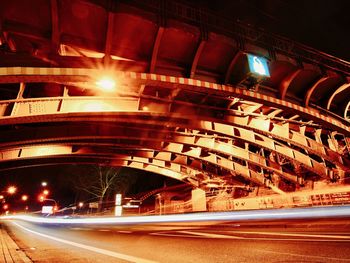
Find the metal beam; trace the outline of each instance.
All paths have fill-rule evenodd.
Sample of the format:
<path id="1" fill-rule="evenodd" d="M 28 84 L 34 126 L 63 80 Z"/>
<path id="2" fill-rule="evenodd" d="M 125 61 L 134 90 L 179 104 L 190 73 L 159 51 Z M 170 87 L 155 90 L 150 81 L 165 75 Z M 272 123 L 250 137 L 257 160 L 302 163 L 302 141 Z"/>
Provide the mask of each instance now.
<path id="1" fill-rule="evenodd" d="M 101 135 L 105 140 L 109 138 L 114 140 L 121 138 L 128 144 L 125 138 L 132 141 L 137 140 L 148 143 L 142 147 L 149 147 L 160 151 L 163 148 L 156 148 L 160 146 L 151 141 L 166 142 L 165 146 L 166 151 L 206 161 L 219 166 L 220 163 L 227 165 L 231 162 L 224 156 L 232 156 L 237 159 L 240 159 L 253 165 L 259 166 L 266 170 L 276 173 L 292 181 L 293 175 L 286 173 L 282 173 L 282 168 L 276 163 L 263 157 L 258 154 L 251 152 L 247 149 L 243 149 L 232 144 L 221 142 L 217 142 L 212 138 L 200 138 L 196 140 L 194 136 L 173 135 L 173 136 L 165 138 L 164 135 L 155 133 L 142 133 L 138 135 L 135 130 L 131 129 L 125 134 L 119 130 L 115 132 L 115 134 L 109 136 Z M 89 136 L 83 135 L 84 140 L 96 138 L 99 138 L 94 135 Z M 205 156 L 202 155 L 203 148 L 207 151 Z M 327 175 L 314 171 L 325 178 Z M 69 141 L 74 139 L 72 132 Z M 308 167 L 310 171 L 314 170 L 310 167 Z M 236 166 L 233 163 L 232 168 Z M 76 137 L 77 140 L 80 137 Z M 46 140 L 44 141 L 48 142 L 50 141 Z"/>
<path id="2" fill-rule="evenodd" d="M 286 142 L 303 148 L 311 152 L 319 155 L 340 165 L 341 156 L 323 145 L 297 131 L 290 130 L 288 126 L 284 125 L 280 125 L 276 122 L 274 123 L 269 119 L 263 119 L 260 115 L 256 116 L 230 116 L 226 121 L 230 122 L 227 124 L 222 124 L 219 119 L 218 122 L 212 123 L 206 129 L 209 127 L 215 128 L 216 132 L 223 132 L 229 136 L 233 135 L 233 129 L 239 129 L 238 127 L 245 128 L 239 133 L 245 136 L 249 137 L 248 142 L 254 135 L 252 129 L 257 132 L 259 138 L 267 137 L 262 134 L 267 134 L 274 138 L 282 139 Z M 195 128 L 197 123 L 193 121 L 193 114 L 189 113 L 198 111 L 198 105 L 191 105 L 191 108 L 187 107 L 182 107 L 176 112 L 168 112 L 168 103 L 157 106 L 153 100 L 153 106 L 160 110 L 160 107 L 164 108 L 162 111 L 149 113 L 141 112 L 132 115 L 132 123 L 138 123 L 137 115 L 147 115 L 151 114 L 155 124 L 160 123 L 155 114 L 160 117 L 170 116 L 174 122 L 178 118 L 178 124 L 184 125 L 184 122 L 190 121 L 189 127 Z M 50 109 L 50 112 L 47 112 L 48 116 L 57 112 L 57 107 L 66 97 L 58 97 L 53 100 L 52 98 L 40 99 L 36 102 L 31 99 L 14 100 L 21 106 L 21 114 L 17 116 L 16 123 L 20 123 L 18 117 L 28 115 L 32 121 L 32 114 L 26 112 L 29 108 L 26 104 L 30 103 L 32 108 L 40 107 Z M 108 105 L 109 111 L 113 110 L 112 105 L 124 105 L 123 112 L 126 110 L 132 112 L 138 110 L 138 101 L 135 97 L 132 102 L 122 102 L 127 98 L 107 98 L 111 102 L 116 102 Z M 70 114 L 69 107 L 72 107 L 72 111 L 76 113 L 75 101 L 79 101 L 80 109 L 83 102 L 81 97 L 70 98 L 64 103 L 66 108 L 60 108 L 63 112 L 59 115 L 63 115 L 66 113 Z M 100 97 L 94 100 L 97 104 L 101 100 L 105 103 L 106 98 Z M 123 113 L 117 108 L 115 112 L 116 116 Z M 202 120 L 198 125 L 206 125 L 206 121 Z M 91 97 L 85 100 L 91 104 Z M 6 123 L 10 124 L 11 119 L 7 118 Z M 86 115 L 90 115 L 90 112 L 81 112 Z M 59 121 L 57 115 L 54 120 Z M 204 112 L 199 112 L 205 117 Z M 271 144 L 274 139 L 269 139 Z M 5 104 L 10 102 L 4 101 Z M 39 117 L 36 121 L 40 121 Z"/>
<path id="3" fill-rule="evenodd" d="M 227 70 L 225 75 L 224 84 L 227 84 L 229 82 L 231 74 L 232 74 L 234 66 L 235 66 L 238 60 L 243 53 L 242 51 L 238 50 L 232 59 Z"/>
<path id="4" fill-rule="evenodd" d="M 251 181 L 259 185 L 264 185 L 265 180 L 263 176 L 259 173 L 249 169 L 249 168 L 236 162 L 228 160 L 224 163 L 225 162 L 216 163 L 211 157 L 207 157 L 203 159 L 208 163 L 215 165 L 224 169 L 230 169 L 227 167 L 232 167 L 234 173 L 241 176 L 247 180 Z M 173 144 L 169 144 L 165 149 L 166 152 L 170 150 L 179 155 L 185 155 L 196 158 L 191 150 L 185 154 L 177 152 L 176 151 L 177 146 Z M 84 156 L 84 153 L 67 153 L 57 154 L 53 155 L 49 153 L 45 154 L 45 152 L 40 154 L 40 159 L 46 156 L 49 157 L 55 156 L 56 157 L 68 155 L 80 155 Z M 133 158 L 131 161 L 134 162 L 142 162 L 142 160 L 148 162 L 150 158 L 144 158 L 140 159 L 140 157 L 135 157 L 136 159 Z M 21 154 L 13 154 L 5 161 L 10 161 L 11 157 L 15 159 L 22 159 Z M 98 157 L 100 154 L 105 155 L 101 151 L 98 155 L 96 152 L 95 152 L 89 154 L 97 154 Z M 155 165 L 152 163 L 146 163 L 146 165 Z M 146 168 L 141 164 L 140 168 Z M 136 149 L 134 144 L 131 148 Z M 188 166 L 188 163 L 184 163 L 185 166 Z M 14 151 L 18 151 L 18 149 L 14 149 Z M 203 169 L 203 165 L 199 168 Z M 185 178 L 188 174 L 184 174 Z M 126 155 L 125 157 L 127 161 L 128 160 Z M 22 154 L 25 151 L 21 151 Z M 28 155 L 27 158 L 31 158 Z M 36 146 L 31 146 L 34 148 Z M 134 165 L 130 167 L 135 167 Z M 175 179 L 180 179 L 179 177 Z M 67 144 L 64 145 L 67 146 Z M 160 163 L 157 164 L 160 165 Z M 157 149 L 160 150 L 162 149 Z M 168 169 L 170 168 L 165 168 Z M 175 172 L 178 173 L 180 172 Z"/>
<path id="5" fill-rule="evenodd" d="M 284 100 L 287 93 L 287 91 L 290 86 L 292 82 L 303 70 L 304 69 L 299 69 L 295 71 L 282 80 L 279 87 L 280 97 L 281 100 Z"/>
<path id="6" fill-rule="evenodd" d="M 304 105 L 305 107 L 309 107 L 309 103 L 312 96 L 314 92 L 321 84 L 330 79 L 330 77 L 326 76 L 328 77 L 324 77 L 320 79 L 313 85 L 308 89 L 305 95 L 304 101 Z"/>
<path id="7" fill-rule="evenodd" d="M 286 110 L 291 110 L 300 115 L 302 119 L 308 118 L 317 122 L 317 124 L 331 128 L 345 134 L 350 134 L 350 128 L 347 122 L 342 118 L 331 115 L 331 116 L 317 110 L 313 110 L 304 108 L 299 105 L 275 98 L 259 93 L 247 91 L 236 87 L 222 85 L 210 82 L 179 77 L 166 76 L 157 74 L 140 73 L 125 71 L 116 71 L 116 74 L 120 80 L 127 82 L 131 82 L 138 85 L 144 84 L 168 87 L 175 87 L 194 90 L 197 92 L 209 93 L 221 96 L 238 96 L 243 99 L 281 109 Z M 38 73 L 33 74 L 34 68 L 20 67 L 22 68 L 1 68 L 0 75 L 0 83 L 29 82 L 58 82 L 63 84 L 73 82 L 88 82 L 95 73 L 96 75 L 96 69 L 84 68 L 35 68 Z M 305 125 L 305 123 L 296 122 L 296 124 Z M 122 61 L 129 63 L 128 61 Z"/>
<path id="8" fill-rule="evenodd" d="M 326 109 L 329 110 L 330 110 L 330 109 L 332 102 L 337 94 L 338 94 L 349 88 L 350 88 L 350 83 L 347 83 L 342 85 L 334 92 L 333 92 L 329 99 L 328 98 Z"/>
<path id="9" fill-rule="evenodd" d="M 165 29 L 163 26 L 159 26 L 155 40 L 153 47 L 152 55 L 150 65 L 150 73 L 154 73 L 155 72 L 155 68 L 157 63 L 158 53 L 162 37 L 165 30 Z"/>
<path id="10" fill-rule="evenodd" d="M 207 41 L 203 39 L 202 38 L 198 46 L 194 57 L 193 60 L 190 72 L 190 78 L 194 78 L 196 71 L 198 62 L 201 55 L 203 51 L 205 45 Z"/>
<path id="11" fill-rule="evenodd" d="M 344 118 L 349 121 L 350 121 L 350 101 L 349 101 L 345 108 L 344 114 Z"/>
<path id="12" fill-rule="evenodd" d="M 53 52 L 55 55 L 58 52 L 60 43 L 60 29 L 59 25 L 58 8 L 57 0 L 50 0 L 51 6 L 51 24 L 52 22 L 51 29 L 51 37 Z"/>
<path id="13" fill-rule="evenodd" d="M 111 58 L 111 53 L 112 43 L 114 28 L 114 13 L 112 12 L 108 12 L 108 18 L 106 31 L 105 44 L 105 49 L 104 53 L 105 53 L 103 60 L 104 58 L 104 64 L 105 66 L 109 66 Z"/>

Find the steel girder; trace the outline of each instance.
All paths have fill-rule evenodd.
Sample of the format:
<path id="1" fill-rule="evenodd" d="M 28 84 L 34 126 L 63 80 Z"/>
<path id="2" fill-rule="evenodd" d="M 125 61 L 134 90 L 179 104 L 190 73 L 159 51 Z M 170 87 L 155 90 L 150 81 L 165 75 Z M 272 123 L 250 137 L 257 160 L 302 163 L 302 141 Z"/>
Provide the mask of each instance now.
<path id="1" fill-rule="evenodd" d="M 238 98 L 260 103 L 266 105 L 293 112 L 307 119 L 316 121 L 318 125 L 322 125 L 346 134 L 350 133 L 349 123 L 340 117 L 320 108 L 315 109 L 309 108 L 305 108 L 296 104 L 262 94 L 244 89 L 231 86 L 193 79 L 155 74 L 142 73 L 119 71 L 113 72 L 121 85 L 129 85 L 130 90 L 139 92 L 142 85 L 162 87 L 172 89 L 178 89 L 178 88 L 201 92 L 204 94 L 215 94 L 219 96 Z M 14 68 L 0 68 L 0 83 L 38 82 L 50 82 L 79 85 L 88 88 L 94 88 L 94 82 L 101 74 L 101 70 L 81 68 L 34 68 L 16 67 Z"/>
<path id="2" fill-rule="evenodd" d="M 180 107 L 169 109 L 169 105 L 164 105 L 164 101 L 158 101 L 154 99 L 148 104 L 147 99 L 142 103 L 142 99 L 126 98 L 82 97 L 70 98 L 61 98 L 17 100 L 12 111 L 12 116 L 23 116 L 32 119 L 30 115 L 41 115 L 49 113 L 53 114 L 59 112 L 63 114 L 72 112 L 76 112 L 84 105 L 88 107 L 96 105 L 100 108 L 107 104 L 107 109 L 98 109 L 99 111 L 118 112 L 130 111 L 131 112 L 144 112 L 139 110 L 140 103 L 143 105 L 148 105 L 148 111 L 144 113 L 148 115 L 150 110 L 153 114 L 164 114 L 169 118 L 175 118 L 179 116 L 188 120 L 187 122 L 197 122 L 196 117 L 199 114 L 204 120 L 199 122 L 211 129 L 218 130 L 230 130 L 228 135 L 243 134 L 238 137 L 247 137 L 247 141 L 251 141 L 255 134 L 251 131 L 258 133 L 256 141 L 263 140 L 267 145 L 276 144 L 273 148 L 278 148 L 278 145 L 286 145 L 290 144 L 297 149 L 303 149 L 311 153 L 316 154 L 325 159 L 334 163 L 342 168 L 346 167 L 346 160 L 338 152 L 337 145 L 331 140 L 327 140 L 328 145 L 324 145 L 320 137 L 322 130 L 321 128 L 309 128 L 308 134 L 312 133 L 313 139 L 305 135 L 305 129 L 300 128 L 300 132 L 294 131 L 289 123 L 274 122 L 270 119 L 260 115 L 247 115 L 247 113 L 236 111 L 235 115 L 221 116 L 217 117 L 211 113 L 212 108 L 199 107 L 195 104 L 183 103 L 178 103 Z M 295 158 L 301 151 L 291 149 L 287 154 L 290 158 Z M 6 118 L 3 122 L 11 124 L 10 118 Z M 12 102 L 6 101 L 0 104 L 6 106 Z M 277 139 L 281 143 L 273 143 Z M 207 120 L 216 120 L 214 121 L 205 121 L 205 116 Z M 83 108 L 79 110 L 81 111 L 87 110 Z M 252 109 L 247 106 L 245 109 Z M 193 115 L 186 115 L 191 112 Z M 214 127 L 211 127 L 213 123 Z"/>
<path id="3" fill-rule="evenodd" d="M 62 164 L 73 164 L 77 163 L 88 164 L 94 164 L 121 167 L 128 167 L 151 172 L 175 179 L 184 181 L 198 188 L 198 181 L 188 175 L 195 171 L 191 168 L 179 166 L 181 170 L 171 167 L 167 167 L 159 161 L 155 161 L 155 163 L 151 163 L 141 158 L 130 156 L 106 155 L 101 155 L 95 154 L 88 155 L 90 154 L 80 155 L 76 154 L 72 155 L 49 155 L 40 157 L 40 163 L 33 163 L 34 158 L 24 158 L 18 157 L 17 160 L 14 159 L 6 165 L 0 161 L 0 170 L 5 170 L 18 169 L 39 166 L 44 166 Z"/>
<path id="4" fill-rule="evenodd" d="M 175 143 L 169 143 L 165 150 L 174 152 L 180 156 L 184 148 L 190 149 L 189 147 L 197 146 L 186 156 L 198 159 L 200 164 L 203 160 L 208 161 L 215 159 L 210 163 L 216 165 L 220 159 L 220 167 L 233 170 L 233 167 L 240 170 L 245 169 L 248 174 L 251 167 L 238 164 L 227 166 L 221 164 L 223 160 L 230 161 L 220 156 L 221 153 L 225 156 L 232 156 L 232 149 L 238 148 L 233 145 L 235 144 L 219 141 L 238 140 L 239 136 L 235 136 L 235 138 L 229 137 L 229 125 L 225 126 L 227 135 L 224 137 L 219 134 L 213 138 L 213 136 L 204 135 L 200 134 L 201 130 L 187 130 L 187 133 L 172 132 L 153 130 L 150 129 L 146 130 L 139 127 L 133 128 L 112 125 L 110 126 L 118 132 L 108 132 L 104 134 L 96 128 L 95 133 L 89 133 L 94 129 L 74 129 L 74 125 L 65 129 L 54 127 L 44 129 L 42 132 L 44 136 L 41 136 L 36 126 L 37 134 L 34 136 L 28 129 L 24 134 L 30 135 L 26 138 L 22 135 L 18 135 L 24 131 L 19 130 L 17 135 L 12 132 L 6 136 L 6 133 L 3 133 L 2 142 L 2 147 L 10 147 L 15 145 L 45 143 L 53 143 L 62 141 L 69 141 L 90 140 L 95 141 L 98 137 L 102 140 L 108 139 L 114 141 L 114 145 L 117 145 L 116 140 L 122 139 L 126 140 L 123 145 L 130 145 L 134 138 L 144 142 L 151 141 L 147 144 L 139 146 L 135 145 L 132 147 L 149 148 L 159 150 L 164 148 L 156 149 L 155 144 L 156 141 L 164 146 L 164 142 L 175 141 Z M 261 156 L 250 152 L 246 149 L 246 153 L 240 158 L 236 153 L 237 158 L 250 164 L 258 166 L 266 171 L 277 171 L 276 175 L 284 178 L 295 183 L 298 181 L 297 176 L 291 175 L 286 172 L 282 172 L 281 165 L 275 162 L 265 159 Z M 210 153 L 212 158 L 202 158 L 201 155 L 203 151 Z M 5 141 L 11 137 L 21 139 L 15 142 Z M 263 174 L 258 177 L 261 177 L 260 182 L 266 181 Z M 260 137 L 257 141 L 260 145 L 264 146 Z M 206 130 L 205 132 L 213 133 L 216 130 Z M 265 161 L 258 163 L 256 162 L 257 158 Z M 249 176 L 245 179 L 252 179 L 256 176 Z M 139 124 L 147 125 L 144 120 Z M 124 128 L 124 132 L 120 132 L 120 128 Z M 249 156 L 249 160 L 245 159 L 244 156 Z M 280 147 L 276 147 L 277 150 L 283 149 Z M 273 169 L 273 167 L 281 167 L 278 169 Z M 31 136 L 36 137 L 36 139 L 30 138 Z M 240 152 L 244 153 L 243 147 Z M 169 128 L 172 126 L 167 122 Z M 247 143 L 248 139 L 246 136 L 245 140 Z M 202 166 L 204 172 L 208 173 Z M 49 134 L 51 138 L 46 137 Z M 272 139 L 262 135 L 270 140 Z M 178 122 L 175 127 L 179 126 Z M 265 166 L 261 164 L 265 162 Z M 255 184 L 259 182 L 255 180 Z M 83 132 L 88 130 L 88 133 Z M 57 130 L 57 132 L 52 131 Z"/>
<path id="5" fill-rule="evenodd" d="M 348 172 L 348 150 L 339 151 L 345 148 L 339 142 L 347 142 L 348 126 L 342 120 L 325 117 L 321 114 L 284 101 L 269 98 L 265 95 L 258 95 L 231 87 L 203 81 L 152 74 L 125 72 L 117 72 L 128 91 L 120 91 L 112 97 L 69 97 L 66 93 L 63 97 L 35 98 L 24 99 L 19 96 L 13 100 L 0 101 L 0 124 L 4 125 L 39 122 L 55 122 L 79 120 L 96 121 L 96 112 L 111 116 L 115 120 L 123 121 L 130 125 L 158 125 L 158 131 L 149 127 L 145 129 L 138 126 L 136 134 L 132 135 L 123 133 L 107 134 L 106 138 L 114 140 L 126 139 L 130 141 L 137 140 L 143 143 L 133 145 L 137 149 L 147 149 L 153 151 L 163 151 L 198 160 L 201 168 L 205 173 L 204 163 L 209 163 L 220 169 L 225 169 L 257 184 L 267 184 L 266 181 L 276 183 L 276 178 L 284 178 L 297 184 L 303 181 L 305 173 L 316 175 L 325 179 L 333 180 L 335 172 L 343 178 Z M 78 86 L 90 87 L 80 81 L 89 81 L 92 70 L 82 69 L 59 69 L 9 68 L 0 72 L 0 82 L 34 81 L 56 81 L 67 85 L 73 83 Z M 82 139 L 91 140 L 92 136 L 62 136 L 58 133 L 51 133 L 55 138 L 40 138 L 33 140 L 26 138 L 16 144 L 36 144 L 46 141 L 51 143 L 62 140 L 75 141 Z M 1 148 L 11 147 L 11 142 L 4 139 Z M 159 131 L 160 126 L 171 128 L 171 131 Z M 159 148 L 154 147 L 154 142 L 161 143 Z M 134 116 L 127 120 L 121 115 Z M 21 84 L 20 94 L 26 85 Z M 196 96 L 197 101 L 191 98 L 191 95 Z M 104 121 L 111 117 L 103 117 Z M 327 122 L 326 128 L 321 126 Z M 105 138 L 99 134 L 99 139 Z"/>
<path id="6" fill-rule="evenodd" d="M 215 136 L 202 134 L 198 131 L 188 130 L 185 132 L 174 132 L 168 129 L 163 131 L 156 129 L 146 129 L 142 127 L 130 127 L 120 124 L 118 125 L 114 124 L 109 127 L 113 127 L 113 131 L 101 131 L 97 128 L 89 127 L 78 128 L 73 125 L 70 128 L 61 126 L 58 132 L 56 127 L 46 128 L 41 132 L 45 135 L 36 139 L 20 135 L 21 131 L 17 132 L 18 136 L 12 132 L 9 134 L 3 134 L 3 147 L 9 146 L 39 143 L 53 143 L 56 141 L 67 141 L 90 140 L 98 139 L 105 140 L 127 139 L 133 141 L 133 140 L 150 141 L 153 143 L 166 143 L 180 145 L 182 149 L 191 148 L 198 152 L 197 159 L 204 154 L 214 154 L 219 157 L 228 157 L 239 159 L 252 165 L 256 165 L 264 169 L 275 173 L 293 182 L 297 182 L 297 175 L 291 173 L 283 170 L 281 164 L 276 161 L 282 157 L 304 166 L 308 170 L 315 173 L 326 179 L 330 173 L 329 169 L 301 152 L 298 156 L 302 159 L 292 158 L 281 151 L 282 147 L 276 146 L 277 150 L 265 146 L 259 139 L 257 144 L 243 137 L 237 136 L 225 137 L 215 133 Z M 268 151 L 257 153 L 249 149 L 253 144 L 259 146 L 259 149 L 266 149 L 274 153 L 275 160 Z M 23 139 L 21 141 L 11 142 L 4 142 L 12 136 Z M 30 134 L 29 130 L 24 134 Z M 48 133 L 52 137 L 47 137 Z M 292 154 L 296 151 L 292 149 Z M 241 130 L 240 134 L 245 133 Z"/>

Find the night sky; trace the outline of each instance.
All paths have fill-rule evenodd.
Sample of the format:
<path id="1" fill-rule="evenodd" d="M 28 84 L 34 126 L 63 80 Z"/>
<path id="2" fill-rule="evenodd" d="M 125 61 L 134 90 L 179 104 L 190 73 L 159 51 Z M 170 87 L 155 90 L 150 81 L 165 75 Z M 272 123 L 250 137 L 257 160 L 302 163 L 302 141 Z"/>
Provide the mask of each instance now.
<path id="1" fill-rule="evenodd" d="M 8 196 L 7 199 L 11 205 L 20 208 L 24 207 L 24 202 L 20 201 L 21 196 L 24 194 L 29 196 L 28 203 L 33 210 L 39 209 L 41 204 L 37 198 L 44 188 L 41 185 L 42 180 L 48 183 L 47 189 L 51 191 L 49 197 L 55 199 L 59 204 L 61 208 L 80 201 L 85 201 L 90 198 L 87 194 L 82 191 L 78 191 L 73 185 L 75 176 L 80 174 L 93 173 L 95 166 L 81 165 L 76 165 L 61 165 L 27 168 L 15 170 L 7 170 L 1 172 L 1 189 L 5 191 L 8 186 L 15 185 L 19 191 L 13 196 Z M 121 168 L 120 174 L 130 176 L 130 181 L 126 196 L 130 196 L 166 186 L 170 186 L 179 183 L 173 179 L 148 172 L 135 169 L 125 168 Z"/>
<path id="2" fill-rule="evenodd" d="M 350 50 L 349 46 L 350 36 L 349 32 L 350 20 L 349 9 L 350 11 L 350 1 L 346 0 L 245 0 L 217 0 L 213 1 L 209 0 L 188 1 L 189 2 L 201 6 L 230 18 L 234 20 L 260 28 L 270 32 L 275 33 L 309 46 L 334 56 L 350 61 Z"/>

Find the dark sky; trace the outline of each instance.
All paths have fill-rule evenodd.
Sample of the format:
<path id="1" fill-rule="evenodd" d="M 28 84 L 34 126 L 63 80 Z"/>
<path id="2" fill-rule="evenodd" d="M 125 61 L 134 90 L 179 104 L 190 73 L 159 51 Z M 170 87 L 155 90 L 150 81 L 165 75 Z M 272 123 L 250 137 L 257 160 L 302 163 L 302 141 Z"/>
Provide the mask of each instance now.
<path id="1" fill-rule="evenodd" d="M 59 202 L 60 206 L 66 206 L 78 201 L 84 201 L 89 197 L 85 194 L 79 193 L 73 185 L 75 175 L 91 173 L 97 169 L 88 165 L 58 165 L 56 166 L 50 166 L 36 167 L 13 170 L 6 170 L 1 172 L 1 190 L 5 190 L 9 185 L 14 185 L 19 189 L 15 196 L 11 197 L 7 197 L 8 201 L 14 206 L 20 207 L 23 206 L 23 202 L 18 202 L 23 194 L 29 195 L 29 199 L 28 203 L 33 207 L 39 209 L 40 205 L 37 198 L 44 188 L 41 185 L 42 180 L 48 183 L 47 189 L 51 190 L 49 198 L 52 198 Z M 122 168 L 121 174 L 130 176 L 130 184 L 127 192 L 129 196 L 140 193 L 163 187 L 165 185 L 169 186 L 177 183 L 175 180 L 148 172 L 135 169 L 126 168 Z"/>
<path id="2" fill-rule="evenodd" d="M 345 60 L 350 61 L 350 50 L 349 46 L 350 38 L 350 1 L 348 0 L 230 0 L 196 0 L 198 1 L 188 1 L 199 6 L 203 6 L 232 19 L 240 21 L 244 23 L 263 28 L 268 31 L 279 34 L 327 53 Z"/>

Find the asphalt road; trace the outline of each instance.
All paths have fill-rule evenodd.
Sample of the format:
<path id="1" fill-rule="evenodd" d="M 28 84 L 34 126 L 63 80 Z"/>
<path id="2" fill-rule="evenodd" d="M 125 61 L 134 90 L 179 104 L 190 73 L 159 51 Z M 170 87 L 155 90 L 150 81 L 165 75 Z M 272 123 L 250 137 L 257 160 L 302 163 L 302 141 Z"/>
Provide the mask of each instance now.
<path id="1" fill-rule="evenodd" d="M 345 220 L 336 224 L 325 221 L 316 223 L 303 221 L 275 224 L 265 223 L 261 225 L 256 222 L 252 225 L 232 223 L 208 226 L 188 225 L 141 225 L 117 227 L 91 226 L 87 227 L 79 226 L 44 226 L 21 221 L 8 221 L 4 223 L 11 236 L 22 250 L 35 262 L 167 262 L 309 262 L 350 262 L 350 220 Z"/>

